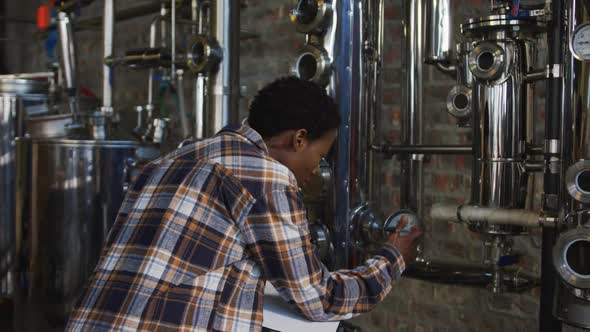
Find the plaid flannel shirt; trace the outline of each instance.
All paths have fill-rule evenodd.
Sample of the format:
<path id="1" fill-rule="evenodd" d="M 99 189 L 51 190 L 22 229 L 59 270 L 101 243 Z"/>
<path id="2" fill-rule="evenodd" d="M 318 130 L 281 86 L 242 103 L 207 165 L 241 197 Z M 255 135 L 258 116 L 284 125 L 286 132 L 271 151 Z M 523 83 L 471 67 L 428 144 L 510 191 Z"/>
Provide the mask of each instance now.
<path id="1" fill-rule="evenodd" d="M 261 331 L 263 290 L 266 281 L 271 282 L 283 298 L 307 318 L 313 320 L 342 320 L 370 310 L 383 299 L 404 269 L 403 258 L 394 246 L 388 244 L 375 256 L 353 270 L 328 271 L 321 261 L 311 239 L 301 194 L 293 174 L 283 165 L 271 158 L 260 134 L 245 125 L 238 129 L 225 129 L 214 137 L 180 149 L 146 166 L 126 196 L 91 279 L 69 319 L 67 331 L 184 331 L 207 330 L 232 331 Z"/>

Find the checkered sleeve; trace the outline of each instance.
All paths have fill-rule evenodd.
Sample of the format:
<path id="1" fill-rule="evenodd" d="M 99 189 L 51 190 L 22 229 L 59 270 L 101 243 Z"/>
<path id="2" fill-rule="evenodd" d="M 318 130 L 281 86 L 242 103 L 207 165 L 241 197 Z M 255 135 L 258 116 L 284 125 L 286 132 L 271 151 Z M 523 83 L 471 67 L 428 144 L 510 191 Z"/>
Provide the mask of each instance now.
<path id="1" fill-rule="evenodd" d="M 307 319 L 319 321 L 348 319 L 356 315 L 370 311 L 383 299 L 390 290 L 393 282 L 400 276 L 405 267 L 401 253 L 392 245 L 385 245 L 379 253 L 354 269 L 331 272 L 321 263 L 318 252 L 311 242 L 302 196 L 298 190 L 290 187 L 280 190 L 274 190 L 265 196 L 266 211 L 265 215 L 252 214 L 244 226 L 243 231 L 262 270 L 265 278 L 271 282 L 285 300 L 295 306 Z"/>

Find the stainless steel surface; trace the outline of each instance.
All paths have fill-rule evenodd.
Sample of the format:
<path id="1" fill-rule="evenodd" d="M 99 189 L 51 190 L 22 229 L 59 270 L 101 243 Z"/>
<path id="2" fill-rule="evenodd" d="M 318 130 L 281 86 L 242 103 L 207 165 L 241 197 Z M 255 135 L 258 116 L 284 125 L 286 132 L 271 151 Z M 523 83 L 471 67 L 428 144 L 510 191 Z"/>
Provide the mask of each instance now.
<path id="1" fill-rule="evenodd" d="M 51 328 L 63 326 L 71 309 L 97 262 L 107 233 L 113 222 L 125 194 L 123 190 L 128 181 L 126 167 L 129 159 L 134 159 L 137 146 L 135 142 L 119 141 L 83 141 L 60 139 L 42 139 L 38 140 L 22 139 L 17 142 L 18 155 L 17 232 L 17 264 L 16 271 L 19 282 L 16 294 L 16 331 L 45 331 Z"/>
<path id="2" fill-rule="evenodd" d="M 554 139 L 550 140 L 545 140 L 544 143 L 544 149 L 545 153 L 557 154 L 560 153 L 561 149 L 561 144 L 560 140 Z"/>
<path id="3" fill-rule="evenodd" d="M 407 154 L 450 154 L 454 155 L 467 154 L 469 155 L 473 153 L 473 148 L 470 144 L 469 146 L 465 145 L 461 146 L 461 145 L 452 146 L 454 145 L 416 145 L 412 146 L 398 145 L 384 145 L 380 146 L 373 146 L 372 149 L 385 153 L 386 155 Z"/>
<path id="4" fill-rule="evenodd" d="M 50 71 L 46 72 L 40 72 L 24 73 L 6 74 L 0 75 L 0 80 L 9 79 L 25 79 L 23 80 L 32 79 L 54 79 L 56 74 L 53 72 L 48 72 Z M 28 81 L 31 82 L 36 82 L 34 81 Z M 28 93 L 32 93 L 30 92 L 25 92 Z"/>
<path id="5" fill-rule="evenodd" d="M 76 89 L 76 76 L 77 67 L 75 46 L 71 20 L 68 14 L 64 12 L 59 12 L 57 21 L 59 36 L 60 62 L 60 67 L 63 73 L 63 77 L 65 82 L 65 87 L 68 89 Z"/>
<path id="6" fill-rule="evenodd" d="M 57 21 L 59 36 L 59 51 L 60 67 L 65 83 L 65 90 L 67 94 L 69 113 L 75 116 L 79 114 L 79 108 L 77 86 L 77 62 L 75 42 L 72 24 L 69 14 L 63 12 L 59 12 Z"/>
<path id="7" fill-rule="evenodd" d="M 489 33 L 491 29 L 500 33 L 496 36 L 511 37 L 519 37 L 521 34 L 528 35 L 535 33 L 543 32 L 546 26 L 545 22 L 534 17 L 520 17 L 516 18 L 511 15 L 501 14 L 503 15 L 493 15 L 469 19 L 467 22 L 461 25 L 461 33 L 469 37 L 483 33 Z"/>
<path id="8" fill-rule="evenodd" d="M 190 126 L 187 112 L 186 111 L 186 102 L 184 93 L 185 89 L 184 86 L 183 72 L 180 68 L 177 71 L 176 85 L 177 89 L 178 103 L 179 118 L 182 136 L 183 139 L 187 138 L 191 136 Z"/>
<path id="9" fill-rule="evenodd" d="M 114 18 L 115 4 L 115 0 L 104 0 L 103 23 L 103 60 L 114 56 L 114 49 L 113 51 L 114 42 L 115 16 Z M 102 107 L 101 111 L 106 114 L 113 114 L 113 98 L 114 72 L 112 66 L 103 63 L 102 78 Z"/>
<path id="10" fill-rule="evenodd" d="M 205 136 L 212 136 L 228 124 L 237 124 L 239 120 L 239 99 L 240 95 L 239 80 L 239 49 L 240 27 L 240 4 L 234 0 L 218 0 L 211 5 L 210 12 L 210 22 L 209 31 L 210 35 L 216 39 L 223 51 L 223 58 L 218 71 L 214 74 L 209 76 L 208 104 L 209 108 L 208 112 L 209 116 L 207 122 Z"/>
<path id="11" fill-rule="evenodd" d="M 423 98 L 423 89 L 424 73 L 423 69 L 424 49 L 424 35 L 423 6 L 424 2 L 420 0 L 404 1 L 404 29 L 406 33 L 403 48 L 405 52 L 405 70 L 403 70 L 403 84 L 402 135 L 403 145 L 423 145 L 424 125 Z M 410 209 L 417 213 L 419 220 L 423 220 L 423 199 L 424 195 L 423 170 L 423 161 L 406 157 L 402 162 L 401 187 L 401 207 Z"/>
<path id="12" fill-rule="evenodd" d="M 28 95 L 49 94 L 49 83 L 40 81 L 36 81 L 28 79 L 19 78 L 18 76 L 8 75 L 8 77 L 4 75 L 0 75 L 0 94 L 24 95 Z"/>
<path id="13" fill-rule="evenodd" d="M 16 161 L 15 138 L 23 135 L 27 132 L 25 124 L 28 116 L 27 107 L 31 104 L 47 103 L 47 94 L 30 94 L 28 93 L 40 92 L 47 93 L 48 84 L 21 79 L 3 78 L 0 82 L 0 207 L 0 298 L 12 296 L 16 281 L 13 271 L 15 261 L 15 229 L 14 225 L 16 202 L 15 198 L 17 189 L 16 174 Z"/>
<path id="14" fill-rule="evenodd" d="M 549 164 L 547 172 L 560 175 L 564 182 L 562 186 L 564 192 L 568 192 L 572 198 L 568 200 L 567 195 L 557 204 L 566 216 L 573 214 L 577 205 L 588 206 L 589 196 L 586 192 L 586 181 L 582 181 L 589 165 L 585 159 L 590 156 L 588 146 L 588 119 L 589 101 L 588 72 L 590 68 L 587 62 L 577 61 L 572 51 L 573 34 L 577 27 L 588 22 L 588 18 L 583 1 L 575 0 L 568 0 L 567 5 L 567 32 L 568 36 L 564 50 L 570 51 L 565 56 L 565 63 L 558 65 L 564 74 L 563 103 L 566 105 L 561 112 L 561 124 L 562 128 L 559 140 L 554 136 L 545 141 L 544 152 L 553 155 Z M 589 271 L 578 271 L 588 260 L 586 251 L 582 245 L 576 251 L 576 246 L 572 247 L 577 238 L 582 241 L 577 244 L 587 244 L 587 229 L 577 227 L 573 229 L 568 225 L 558 236 L 552 254 L 552 264 L 558 281 L 554 292 L 553 309 L 554 315 L 568 324 L 590 329 L 590 305 L 589 288 L 583 289 L 577 287 L 588 286 Z M 579 250 L 577 257 L 568 257 L 568 253 L 572 254 Z M 573 199 L 581 201 L 572 205 Z M 562 225 L 567 226 L 565 221 Z"/>
<path id="15" fill-rule="evenodd" d="M 354 178 L 350 173 L 350 166 L 354 161 L 354 153 L 350 151 L 350 144 L 354 137 L 356 127 L 352 125 L 351 120 L 352 114 L 358 110 L 359 104 L 355 91 L 359 91 L 355 84 L 361 81 L 359 67 L 359 50 L 361 46 L 359 23 L 360 25 L 360 8 L 353 5 L 358 2 L 344 1 L 339 1 L 333 4 L 335 21 L 328 31 L 328 43 L 323 46 L 328 50 L 332 50 L 332 54 L 338 54 L 339 58 L 334 58 L 335 67 L 328 90 L 338 103 L 342 122 L 336 144 L 337 158 L 334 167 L 335 201 L 338 205 L 335 210 L 334 234 L 334 245 L 336 252 L 342 252 L 335 259 L 336 267 L 349 267 L 351 258 L 350 214 L 355 205 L 350 188 L 354 183 Z"/>
<path id="16" fill-rule="evenodd" d="M 426 53 L 425 58 L 426 62 L 433 63 L 439 62 L 446 63 L 450 62 L 452 53 L 454 28 L 453 24 L 450 0 L 427 0 L 426 5 L 427 17 L 426 22 L 427 26 Z"/>
<path id="17" fill-rule="evenodd" d="M 0 95 L 0 131 L 1 135 L 0 146 L 0 203 L 2 207 L 0 210 L 0 298 L 12 296 L 15 280 L 12 270 L 15 264 L 14 245 L 14 213 L 16 185 L 15 176 L 16 171 L 15 166 L 15 158 L 14 141 L 15 137 L 24 133 L 24 127 L 22 105 L 17 97 L 8 95 Z"/>
<path id="18" fill-rule="evenodd" d="M 207 78 L 203 74 L 199 74 L 195 80 L 194 85 L 194 103 L 195 129 L 194 134 L 196 139 L 205 138 L 205 124 L 206 120 L 205 115 L 205 109 L 207 109 L 206 105 L 207 105 L 206 92 Z"/>
<path id="19" fill-rule="evenodd" d="M 299 30 L 309 33 L 306 37 L 306 44 L 294 63 L 294 73 L 300 77 L 325 85 L 328 93 L 337 101 L 342 120 L 336 145 L 336 159 L 331 161 L 334 171 L 334 222 L 323 220 L 331 229 L 335 250 L 343 254 L 335 257 L 334 268 L 350 267 L 362 259 L 370 245 L 383 236 L 375 236 L 375 232 L 382 233 L 375 214 L 378 180 L 375 176 L 381 156 L 372 145 L 379 141 L 382 94 L 381 90 L 384 28 L 384 2 L 380 0 L 365 0 L 351 1 L 339 0 L 335 1 L 299 1 L 292 17 Z M 325 204 L 321 208 L 330 209 L 333 205 Z M 313 24 L 308 26 L 302 30 L 302 25 Z"/>
<path id="20" fill-rule="evenodd" d="M 177 13 L 176 6 L 176 1 L 172 0 L 171 3 L 171 55 L 172 59 L 170 76 L 172 81 L 174 82 L 176 75 L 176 64 L 175 66 L 176 58 L 176 33 L 177 29 L 176 22 Z"/>
<path id="21" fill-rule="evenodd" d="M 40 116 L 32 118 L 29 118 L 26 124 L 28 136 L 34 138 L 63 137 L 67 135 L 67 127 L 72 124 L 73 117 L 70 113 L 66 115 L 62 115 Z"/>
<path id="22" fill-rule="evenodd" d="M 505 22 L 503 17 L 499 16 L 496 20 L 488 18 L 469 20 L 477 23 L 463 25 L 463 32 L 471 39 L 486 39 L 475 47 L 470 56 L 470 68 L 476 79 L 473 82 L 474 145 L 475 159 L 472 195 L 472 204 L 492 208 L 519 209 L 525 208 L 529 176 L 524 169 L 526 157 L 526 144 L 532 144 L 533 112 L 534 87 L 523 80 L 526 74 L 523 69 L 535 67 L 534 56 L 536 51 L 531 31 L 537 31 L 527 27 L 531 25 L 536 27 L 535 22 Z M 520 227 L 497 227 L 471 228 L 481 232 L 493 234 L 522 234 L 525 230 Z M 514 36 L 508 33 L 518 26 L 518 35 Z M 487 23 L 481 26 L 481 22 Z"/>

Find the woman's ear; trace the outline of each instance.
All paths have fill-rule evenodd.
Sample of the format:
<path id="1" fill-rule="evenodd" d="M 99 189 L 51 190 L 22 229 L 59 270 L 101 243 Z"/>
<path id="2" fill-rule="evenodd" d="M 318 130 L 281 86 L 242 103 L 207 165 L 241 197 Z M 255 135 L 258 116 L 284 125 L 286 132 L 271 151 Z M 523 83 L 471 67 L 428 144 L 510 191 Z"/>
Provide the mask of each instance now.
<path id="1" fill-rule="evenodd" d="M 297 152 L 306 147 L 308 143 L 308 133 L 306 129 L 298 129 L 293 136 L 293 146 L 295 151 Z"/>

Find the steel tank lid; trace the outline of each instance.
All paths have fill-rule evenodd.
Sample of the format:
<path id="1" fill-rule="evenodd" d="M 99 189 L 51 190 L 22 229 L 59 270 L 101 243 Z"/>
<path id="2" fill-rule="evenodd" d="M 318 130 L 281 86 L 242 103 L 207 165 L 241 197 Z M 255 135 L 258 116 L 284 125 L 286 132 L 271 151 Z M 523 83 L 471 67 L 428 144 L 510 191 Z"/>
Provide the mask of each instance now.
<path id="1" fill-rule="evenodd" d="M 4 78 L 0 77 L 0 94 L 32 95 L 44 95 L 49 93 L 49 83 L 45 81 L 41 81 L 29 79 L 15 78 Z"/>
<path id="2" fill-rule="evenodd" d="M 546 23 L 537 19 L 536 17 L 516 17 L 504 14 L 502 15 L 493 15 L 469 19 L 466 23 L 461 24 L 461 33 L 468 33 L 477 30 L 482 30 L 486 31 L 495 30 L 503 30 L 510 29 L 516 31 L 523 29 L 527 31 L 538 32 L 544 31 L 546 27 Z"/>

